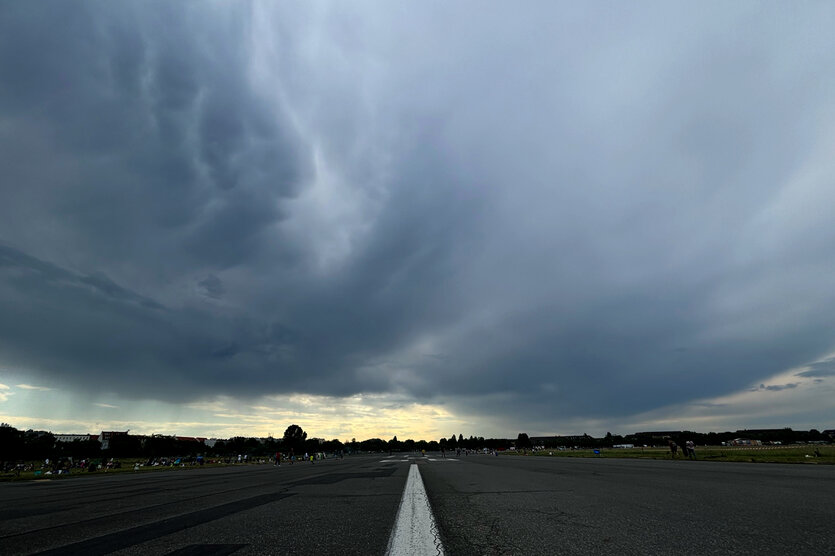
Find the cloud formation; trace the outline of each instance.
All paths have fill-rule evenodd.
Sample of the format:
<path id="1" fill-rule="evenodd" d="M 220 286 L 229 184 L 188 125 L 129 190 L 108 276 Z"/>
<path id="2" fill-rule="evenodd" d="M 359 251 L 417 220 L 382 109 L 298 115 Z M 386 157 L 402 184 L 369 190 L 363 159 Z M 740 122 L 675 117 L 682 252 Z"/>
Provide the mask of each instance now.
<path id="1" fill-rule="evenodd" d="M 338 397 L 370 392 L 438 401 L 472 414 L 544 423 L 562 419 L 635 415 L 676 401 L 696 401 L 750 388 L 777 373 L 814 362 L 832 351 L 835 302 L 828 279 L 835 271 L 835 228 L 827 208 L 835 205 L 835 73 L 835 10 L 831 7 L 667 6 L 642 9 L 543 3 L 506 11 L 504 7 L 318 4 L 313 6 L 67 3 L 7 3 L 0 7 L 0 196 L 0 362 L 49 385 L 175 402 L 296 392 Z M 803 376 L 830 376 L 812 367 Z"/>
<path id="2" fill-rule="evenodd" d="M 19 388 L 26 390 L 39 391 L 47 391 L 51 390 L 51 388 L 40 386 L 25 384 L 17 384 L 16 387 Z"/>
<path id="3" fill-rule="evenodd" d="M 755 390 L 780 391 L 789 389 L 793 389 L 798 387 L 799 383 L 786 383 L 788 384 L 774 385 L 769 385 L 761 384 Z"/>
<path id="4" fill-rule="evenodd" d="M 835 360 L 829 359 L 828 360 L 820 361 L 808 365 L 806 370 L 796 373 L 796 376 L 800 377 L 823 378 L 831 377 L 835 376 Z"/>

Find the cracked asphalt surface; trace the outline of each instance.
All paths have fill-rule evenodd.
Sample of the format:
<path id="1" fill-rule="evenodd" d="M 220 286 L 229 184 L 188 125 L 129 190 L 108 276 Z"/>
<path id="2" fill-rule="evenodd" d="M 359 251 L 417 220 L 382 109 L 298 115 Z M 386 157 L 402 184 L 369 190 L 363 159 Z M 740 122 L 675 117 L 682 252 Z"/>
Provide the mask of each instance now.
<path id="1" fill-rule="evenodd" d="M 530 554 L 642 554 L 835 554 L 835 467 L 807 465 L 735 464 L 694 461 L 469 456 L 461 459 L 463 465 L 421 466 L 421 471 L 447 554 L 463 555 Z"/>
<path id="2" fill-rule="evenodd" d="M 0 484 L 0 554 L 306 554 L 315 553 L 384 554 L 399 506 L 410 463 L 417 461 L 446 554 L 835 554 L 835 466 L 734 464 L 707 462 L 519 457 L 476 455 L 442 459 L 388 454 L 292 465 L 252 465 L 223 468 L 73 478 L 43 482 Z"/>

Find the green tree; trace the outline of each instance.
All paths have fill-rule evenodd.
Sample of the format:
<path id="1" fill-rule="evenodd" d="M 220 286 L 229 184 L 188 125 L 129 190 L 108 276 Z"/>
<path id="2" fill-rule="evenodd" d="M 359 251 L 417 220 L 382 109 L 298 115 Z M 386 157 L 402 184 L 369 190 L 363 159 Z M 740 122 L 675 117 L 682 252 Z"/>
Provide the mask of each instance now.
<path id="1" fill-rule="evenodd" d="M 302 452 L 304 447 L 305 440 L 307 439 L 307 433 L 299 426 L 295 424 L 292 424 L 284 431 L 283 442 L 285 449 L 292 449 L 298 452 Z"/>
<path id="2" fill-rule="evenodd" d="M 0 425 L 0 462 L 21 459 L 22 457 L 24 443 L 22 432 L 5 422 Z"/>
<path id="3" fill-rule="evenodd" d="M 125 458 L 130 457 L 136 457 L 140 455 L 141 451 L 141 440 L 137 435 L 121 434 L 111 436 L 108 450 L 104 452 L 105 457 Z"/>
<path id="4" fill-rule="evenodd" d="M 389 452 L 398 451 L 400 451 L 401 447 L 401 444 L 396 435 L 395 435 L 388 443 Z"/>

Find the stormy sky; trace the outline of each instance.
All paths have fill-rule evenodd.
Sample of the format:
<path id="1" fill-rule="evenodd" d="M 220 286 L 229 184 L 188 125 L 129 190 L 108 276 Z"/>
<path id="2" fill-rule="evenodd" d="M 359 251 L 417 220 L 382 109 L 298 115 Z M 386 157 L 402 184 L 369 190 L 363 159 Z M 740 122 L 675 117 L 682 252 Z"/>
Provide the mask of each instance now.
<path id="1" fill-rule="evenodd" d="M 835 9 L 830 3 L 526 3 L 520 6 L 481 2 L 349 3 L 47 2 L 0 3 L 0 417 L 37 417 L 47 394 L 73 414 L 131 406 L 135 420 L 145 409 L 183 405 L 236 419 L 216 408 L 219 400 L 257 413 L 263 398 L 298 407 L 300 400 L 328 400 L 331 407 L 371 398 L 380 415 L 410 408 L 422 419 L 458 417 L 477 434 L 576 432 L 565 428 L 667 423 L 695 411 L 681 426 L 832 426 L 835 419 L 835 217 Z M 719 410 L 726 420 L 703 421 Z"/>

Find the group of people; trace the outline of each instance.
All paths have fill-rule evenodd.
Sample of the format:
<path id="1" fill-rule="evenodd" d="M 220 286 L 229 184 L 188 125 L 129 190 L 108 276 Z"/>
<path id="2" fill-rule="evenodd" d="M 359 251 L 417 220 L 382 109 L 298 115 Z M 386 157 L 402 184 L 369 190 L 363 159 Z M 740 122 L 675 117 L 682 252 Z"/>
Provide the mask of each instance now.
<path id="1" fill-rule="evenodd" d="M 695 460 L 696 458 L 695 443 L 691 440 L 687 440 L 681 447 L 683 456 L 688 459 Z M 678 446 L 675 441 L 669 439 L 669 445 L 671 453 L 671 457 L 674 458 L 676 457 L 678 450 Z"/>
<path id="2" fill-rule="evenodd" d="M 295 454 L 293 449 L 291 449 L 289 455 L 283 455 L 282 453 L 277 451 L 274 456 L 274 466 L 280 466 L 283 459 L 288 460 L 291 465 L 297 460 L 297 456 Z M 308 461 L 312 464 L 315 463 L 315 459 L 323 459 L 325 454 L 308 454 L 306 451 L 303 458 L 298 458 L 302 461 Z M 341 451 L 339 455 L 340 460 L 345 456 Z M 333 457 L 338 457 L 335 453 Z"/>

